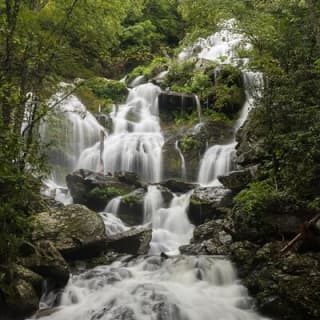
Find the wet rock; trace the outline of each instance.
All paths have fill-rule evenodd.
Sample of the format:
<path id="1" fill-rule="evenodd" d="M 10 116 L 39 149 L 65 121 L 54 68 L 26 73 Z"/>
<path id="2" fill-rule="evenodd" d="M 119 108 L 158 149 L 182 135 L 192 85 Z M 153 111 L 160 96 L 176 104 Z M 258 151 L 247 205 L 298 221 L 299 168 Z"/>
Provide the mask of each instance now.
<path id="1" fill-rule="evenodd" d="M 267 133 L 259 128 L 258 123 L 255 119 L 255 109 L 250 114 L 248 118 L 243 127 L 238 130 L 236 137 L 238 143 L 237 148 L 237 161 L 240 165 L 245 166 L 249 166 L 259 164 L 263 160 L 265 156 L 264 147 L 264 142 Z"/>
<path id="2" fill-rule="evenodd" d="M 60 253 L 55 247 L 52 242 L 44 240 L 38 242 L 32 246 L 34 252 L 26 257 L 20 259 L 21 264 L 26 267 L 40 275 L 45 279 L 49 279 L 55 283 L 59 287 L 63 287 L 68 282 L 69 278 L 69 270 L 68 266 L 66 262 Z"/>
<path id="3" fill-rule="evenodd" d="M 257 170 L 257 166 L 252 166 L 254 167 L 247 168 L 243 170 L 239 170 L 230 172 L 228 175 L 224 176 L 219 176 L 218 178 L 221 183 L 227 188 L 235 192 L 238 192 L 246 187 L 249 183 L 253 182 L 253 181 L 256 176 Z"/>
<path id="4" fill-rule="evenodd" d="M 151 240 L 152 234 L 152 230 L 144 228 L 131 228 L 131 229 L 122 233 L 113 236 L 109 236 L 107 244 L 108 248 L 120 253 L 124 253 L 136 255 L 146 254 L 149 250 L 149 244 Z"/>
<path id="5" fill-rule="evenodd" d="M 61 209 L 41 213 L 37 215 L 35 220 L 36 228 L 33 234 L 33 241 L 46 240 L 51 241 L 64 258 L 72 260 L 95 256 L 104 250 L 106 238 L 106 235 L 104 223 L 100 215 L 81 205 L 68 205 Z"/>
<path id="6" fill-rule="evenodd" d="M 169 120 L 173 118 L 174 112 L 179 113 L 183 116 L 185 114 L 189 114 L 196 110 L 197 110 L 197 105 L 196 100 L 194 95 L 190 94 L 173 92 L 171 91 L 164 91 L 160 93 L 158 98 L 159 104 L 160 115 L 162 119 Z"/>
<path id="7" fill-rule="evenodd" d="M 292 214 L 285 212 L 285 208 L 282 213 L 277 211 L 256 212 L 253 214 L 248 214 L 236 208 L 233 211 L 233 217 L 235 232 L 236 230 L 235 237 L 238 240 L 247 240 L 262 244 L 271 241 L 283 238 L 290 238 L 296 235 L 299 231 L 304 220 L 303 215 L 292 212 Z"/>
<path id="8" fill-rule="evenodd" d="M 121 220 L 127 224 L 132 226 L 139 225 L 143 223 L 144 215 L 144 199 L 146 191 L 144 189 L 140 188 L 126 195 L 121 198 L 121 202 L 118 210 L 117 215 Z"/>
<path id="9" fill-rule="evenodd" d="M 185 193 L 193 189 L 198 185 L 196 184 L 190 183 L 179 180 L 174 179 L 170 179 L 166 181 L 160 183 L 160 185 L 166 188 L 175 193 Z"/>
<path id="10" fill-rule="evenodd" d="M 190 203 L 188 211 L 188 215 L 190 222 L 196 225 L 203 224 L 206 220 L 219 217 L 224 214 L 225 208 L 229 205 L 231 200 L 230 195 L 230 190 L 226 189 L 222 187 L 197 187 L 194 191 L 190 199 Z"/>
<path id="11" fill-rule="evenodd" d="M 124 195 L 142 186 L 138 179 L 136 174 L 128 172 L 120 172 L 113 175 L 107 175 L 87 170 L 80 169 L 66 176 L 66 181 L 74 203 L 82 204 L 95 211 L 103 211 L 108 202 L 115 197 Z"/>
<path id="12" fill-rule="evenodd" d="M 5 298 L 5 305 L 8 310 L 8 313 L 13 315 L 23 317 L 21 316 L 26 316 L 30 315 L 38 309 L 39 298 L 36 291 L 30 282 L 22 279 L 14 279 L 10 286 L 10 289 Z"/>
<path id="13" fill-rule="evenodd" d="M 259 259 L 263 258 L 258 266 L 257 262 L 254 271 L 249 273 L 245 279 L 245 283 L 249 289 L 255 296 L 259 307 L 263 313 L 271 317 L 288 320 L 319 319 L 320 313 L 320 294 L 318 289 L 320 285 L 319 257 L 313 254 L 307 254 L 303 255 L 297 254 L 290 254 L 286 256 L 279 256 L 279 251 L 276 252 L 274 244 L 268 244 L 266 248 L 264 247 L 257 252 Z"/>

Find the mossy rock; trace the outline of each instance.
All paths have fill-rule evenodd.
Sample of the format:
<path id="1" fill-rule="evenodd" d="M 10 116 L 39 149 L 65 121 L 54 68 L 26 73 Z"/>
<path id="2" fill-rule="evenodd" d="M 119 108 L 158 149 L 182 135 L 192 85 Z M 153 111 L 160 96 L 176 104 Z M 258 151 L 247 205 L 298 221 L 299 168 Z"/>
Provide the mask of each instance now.
<path id="1" fill-rule="evenodd" d="M 122 197 L 118 212 L 117 211 L 117 216 L 123 221 L 127 224 L 131 226 L 143 224 L 144 220 L 144 199 L 146 191 L 144 189 L 140 188 Z"/>
<path id="2" fill-rule="evenodd" d="M 128 94 L 128 90 L 125 83 L 116 80 L 112 80 L 104 78 L 98 77 L 94 77 L 96 78 L 91 78 L 83 82 L 76 91 L 76 94 L 80 99 L 86 106 L 90 111 L 95 112 L 99 111 L 99 107 L 106 112 L 111 112 L 111 104 L 117 104 L 125 102 Z"/>
<path id="3" fill-rule="evenodd" d="M 36 227 L 33 236 L 33 241 L 47 240 L 51 241 L 65 259 L 72 260 L 95 256 L 102 252 L 105 248 L 106 234 L 103 220 L 100 215 L 81 205 L 68 205 L 63 208 L 47 212 L 43 212 L 36 215 L 35 224 Z"/>
<path id="4" fill-rule="evenodd" d="M 113 175 L 106 175 L 88 170 L 81 170 L 76 171 L 71 174 L 67 175 L 66 180 L 74 202 L 85 205 L 89 208 L 98 212 L 104 210 L 109 201 L 118 196 L 122 196 L 132 191 L 141 186 L 136 174 L 128 172 L 120 173 L 116 173 Z"/>

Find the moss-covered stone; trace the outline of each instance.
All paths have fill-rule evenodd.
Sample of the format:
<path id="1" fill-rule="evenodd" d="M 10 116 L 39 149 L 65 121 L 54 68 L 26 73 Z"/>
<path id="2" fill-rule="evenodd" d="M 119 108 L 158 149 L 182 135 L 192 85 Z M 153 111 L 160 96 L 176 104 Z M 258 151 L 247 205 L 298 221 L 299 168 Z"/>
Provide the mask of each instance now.
<path id="1" fill-rule="evenodd" d="M 106 233 L 104 223 L 100 215 L 81 205 L 69 205 L 61 209 L 39 213 L 35 220 L 36 228 L 33 235 L 33 241 L 46 240 L 50 240 L 62 255 L 64 257 L 71 260 L 94 256 L 97 255 L 105 249 Z"/>
<path id="2" fill-rule="evenodd" d="M 141 183 L 139 182 L 136 174 L 127 172 L 123 173 L 117 173 L 112 176 L 94 172 L 87 170 L 79 170 L 71 174 L 67 175 L 66 180 L 71 194 L 73 198 L 74 203 L 84 204 L 89 208 L 96 211 L 103 211 L 109 201 L 115 197 L 124 195 L 131 192 L 137 188 L 141 187 Z"/>
<path id="3" fill-rule="evenodd" d="M 85 81 L 77 88 L 76 93 L 77 95 L 90 111 L 95 112 L 99 111 L 99 107 L 106 112 L 111 112 L 111 104 L 117 104 L 125 102 L 128 94 L 128 90 L 125 83 L 116 80 L 112 80 L 104 78 L 99 77 L 95 77 L 89 79 Z"/>
<path id="4" fill-rule="evenodd" d="M 146 191 L 144 189 L 140 188 L 122 197 L 118 212 L 117 213 L 118 217 L 127 224 L 132 226 L 135 225 L 139 225 L 143 223 L 144 217 L 144 199 Z"/>
<path id="5" fill-rule="evenodd" d="M 225 210 L 225 206 L 228 205 L 229 194 L 229 190 L 223 188 L 217 187 L 208 187 L 204 188 L 200 187 L 196 188 L 191 197 L 188 211 L 188 215 L 189 219 L 193 224 L 198 225 L 202 224 L 209 219 L 216 218 L 224 214 Z"/>

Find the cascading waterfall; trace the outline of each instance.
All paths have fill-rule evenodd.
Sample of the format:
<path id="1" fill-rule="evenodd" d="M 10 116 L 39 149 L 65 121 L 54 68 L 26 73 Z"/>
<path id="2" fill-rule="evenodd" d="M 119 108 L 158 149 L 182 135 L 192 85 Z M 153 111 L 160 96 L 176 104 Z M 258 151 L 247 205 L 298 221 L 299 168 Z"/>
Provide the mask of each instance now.
<path id="1" fill-rule="evenodd" d="M 50 178 L 45 181 L 46 189 L 43 194 L 54 195 L 57 200 L 68 204 L 72 200 L 66 196 L 66 187 L 65 176 L 69 173 L 76 169 L 77 162 L 81 153 L 86 149 L 97 142 L 102 132 L 106 133 L 105 129 L 101 126 L 92 114 L 86 110 L 86 108 L 76 96 L 70 95 L 65 98 L 65 94 L 63 91 L 56 94 L 49 102 L 49 106 L 53 105 L 61 100 L 50 114 L 41 123 L 39 131 L 44 146 L 49 144 L 48 160 L 51 170 Z M 62 88 L 66 87 L 66 84 L 62 83 Z"/>
<path id="2" fill-rule="evenodd" d="M 247 119 L 250 109 L 252 108 L 255 97 L 259 95 L 263 81 L 262 80 L 262 73 L 243 71 L 243 76 L 246 99 L 243 107 L 240 113 L 240 115 L 234 126 L 234 138 L 229 144 L 221 145 L 215 145 L 209 148 L 205 153 L 200 163 L 200 167 L 198 177 L 198 183 L 205 185 L 221 185 L 217 178 L 227 174 L 234 169 L 234 158 L 236 151 L 235 149 L 236 145 L 235 134 Z"/>
<path id="3" fill-rule="evenodd" d="M 194 257 L 182 256 L 165 260 L 158 256 L 152 256 L 133 259 L 125 258 L 108 266 L 99 266 L 94 269 L 72 277 L 60 298 L 60 305 L 54 313 L 42 319 L 59 320 L 121 320 L 213 320 L 264 320 L 252 311 L 252 302 L 245 289 L 236 279 L 236 273 L 230 262 L 222 258 L 203 256 Z"/>
<path id="4" fill-rule="evenodd" d="M 39 318 L 50 320 L 179 320 L 264 320 L 253 311 L 252 301 L 246 290 L 237 279 L 236 273 L 231 263 L 223 257 L 201 256 L 172 256 L 179 254 L 179 246 L 190 243 L 194 226 L 188 221 L 187 212 L 193 190 L 185 194 L 173 194 L 170 204 L 166 207 L 161 188 L 156 185 L 149 185 L 144 202 L 144 225 L 152 225 L 153 232 L 149 255 L 136 258 L 125 257 L 108 266 L 99 266 L 91 270 L 72 276 L 66 288 L 59 294 L 58 299 L 52 299 L 52 295 L 45 295 L 42 300 L 42 307 L 57 307 L 46 315 L 39 313 Z M 161 157 L 163 141 L 159 123 L 157 99 L 160 89 L 152 84 L 143 84 L 131 90 L 126 104 L 114 107 L 112 114 L 114 128 L 113 133 L 104 140 L 103 151 L 98 139 L 83 151 L 77 164 L 78 168 L 99 169 L 101 155 L 104 172 L 133 171 L 146 181 L 152 182 L 161 180 Z M 235 148 L 235 139 L 228 144 L 215 146 L 208 149 L 201 163 L 199 181 L 204 184 L 215 182 L 218 175 L 228 173 L 232 168 L 231 161 Z M 236 45 L 242 40 L 242 36 L 233 34 L 229 29 L 232 23 L 230 21 L 225 24 L 225 29 L 206 40 L 200 41 L 205 47 L 199 56 L 203 58 L 214 57 L 214 61 L 225 55 L 232 61 Z M 244 123 L 253 100 L 253 95 L 248 88 L 252 83 L 257 74 L 246 72 L 244 76 L 245 80 L 247 100 L 240 117 L 235 126 L 235 131 Z M 102 216 L 106 225 L 107 234 L 112 235 L 129 229 L 119 219 L 112 214 L 104 212 Z M 106 211 L 116 214 L 121 198 L 115 198 L 108 204 Z M 190 52 L 186 50 L 179 57 L 187 56 Z"/>
<path id="5" fill-rule="evenodd" d="M 219 175 L 224 175 L 231 171 L 233 167 L 233 162 L 235 150 L 236 143 L 235 142 L 225 145 L 215 145 L 208 149 L 204 155 L 202 160 L 201 160 L 199 173 L 198 178 L 198 182 L 201 184 L 221 185 L 217 179 Z"/>
<path id="6" fill-rule="evenodd" d="M 184 156 L 179 146 L 179 141 L 178 139 L 175 143 L 175 148 L 178 152 L 179 156 L 181 160 L 181 176 L 182 180 L 186 180 L 187 176 L 187 174 L 185 160 Z"/>
<path id="7" fill-rule="evenodd" d="M 227 20 L 221 26 L 221 30 L 206 39 L 199 39 L 194 46 L 185 49 L 179 54 L 179 59 L 182 60 L 196 56 L 200 61 L 201 59 L 228 64 L 242 65 L 244 70 L 242 71 L 244 82 L 246 100 L 239 117 L 234 126 L 234 137 L 230 143 L 223 145 L 215 145 L 210 147 L 204 155 L 200 163 L 198 178 L 198 182 L 203 185 L 218 186 L 222 184 L 217 180 L 218 176 L 228 174 L 234 167 L 234 159 L 236 142 L 235 139 L 235 133 L 243 124 L 247 118 L 249 111 L 253 104 L 255 95 L 259 95 L 259 90 L 261 90 L 263 81 L 261 73 L 245 71 L 245 67 L 248 61 L 247 59 L 238 59 L 236 50 L 241 44 L 250 49 L 250 44 L 245 40 L 242 34 L 234 32 L 236 20 Z M 219 72 L 219 66 L 216 69 L 216 77 Z M 195 54 L 200 49 L 200 52 Z"/>
<path id="8" fill-rule="evenodd" d="M 161 91 L 159 87 L 149 83 L 133 88 L 130 92 L 126 104 L 115 106 L 111 114 L 114 129 L 113 134 L 107 137 L 104 142 L 102 156 L 104 173 L 113 173 L 119 171 L 126 171 L 135 172 L 144 180 L 150 182 L 157 182 L 161 180 L 162 162 L 162 146 L 164 142 L 159 123 L 158 96 Z M 77 167 L 96 171 L 100 171 L 100 154 L 101 150 L 100 143 L 96 144 L 82 153 L 78 162 Z"/>

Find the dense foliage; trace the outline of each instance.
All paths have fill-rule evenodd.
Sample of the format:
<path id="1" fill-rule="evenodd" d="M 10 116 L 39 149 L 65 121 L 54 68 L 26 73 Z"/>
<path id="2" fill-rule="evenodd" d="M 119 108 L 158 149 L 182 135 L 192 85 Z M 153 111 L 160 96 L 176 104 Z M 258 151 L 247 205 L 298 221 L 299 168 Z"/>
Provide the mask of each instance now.
<path id="1" fill-rule="evenodd" d="M 235 18 L 238 27 L 252 43 L 252 48 L 238 50 L 251 57 L 251 69 L 264 72 L 264 86 L 254 117 L 260 130 L 264 152 L 260 169 L 260 180 L 238 198 L 238 204 L 246 208 L 252 204 L 259 206 L 266 200 L 260 196 L 265 179 L 272 191 L 290 195 L 319 210 L 320 186 L 320 95 L 319 91 L 320 83 L 320 3 L 315 0 L 277 0 L 271 1 L 249 0 L 137 0 L 63 0 L 24 0 L 7 0 L 0 3 L 0 220 L 0 261 L 11 259 L 25 236 L 29 234 L 28 221 L 30 214 L 37 209 L 41 175 L 45 168 L 37 134 L 37 126 L 40 120 L 50 109 L 44 102 L 54 89 L 54 85 L 61 79 L 72 79 L 76 77 L 91 78 L 95 76 L 106 76 L 118 78 L 141 64 L 131 75 L 143 74 L 148 79 L 153 77 L 159 72 L 170 68 L 164 85 L 176 90 L 198 94 L 202 101 L 214 104 L 216 111 L 228 112 L 226 106 L 243 99 L 235 69 L 222 73 L 213 87 L 212 73 L 215 67 L 195 72 L 193 61 L 182 64 L 169 64 L 168 58 L 181 40 L 189 41 L 200 35 L 204 36 L 213 33 L 223 19 Z M 95 78 L 81 92 L 83 99 L 91 99 L 94 92 L 96 105 L 108 99 L 112 102 L 120 102 L 125 92 L 124 85 Z"/>

